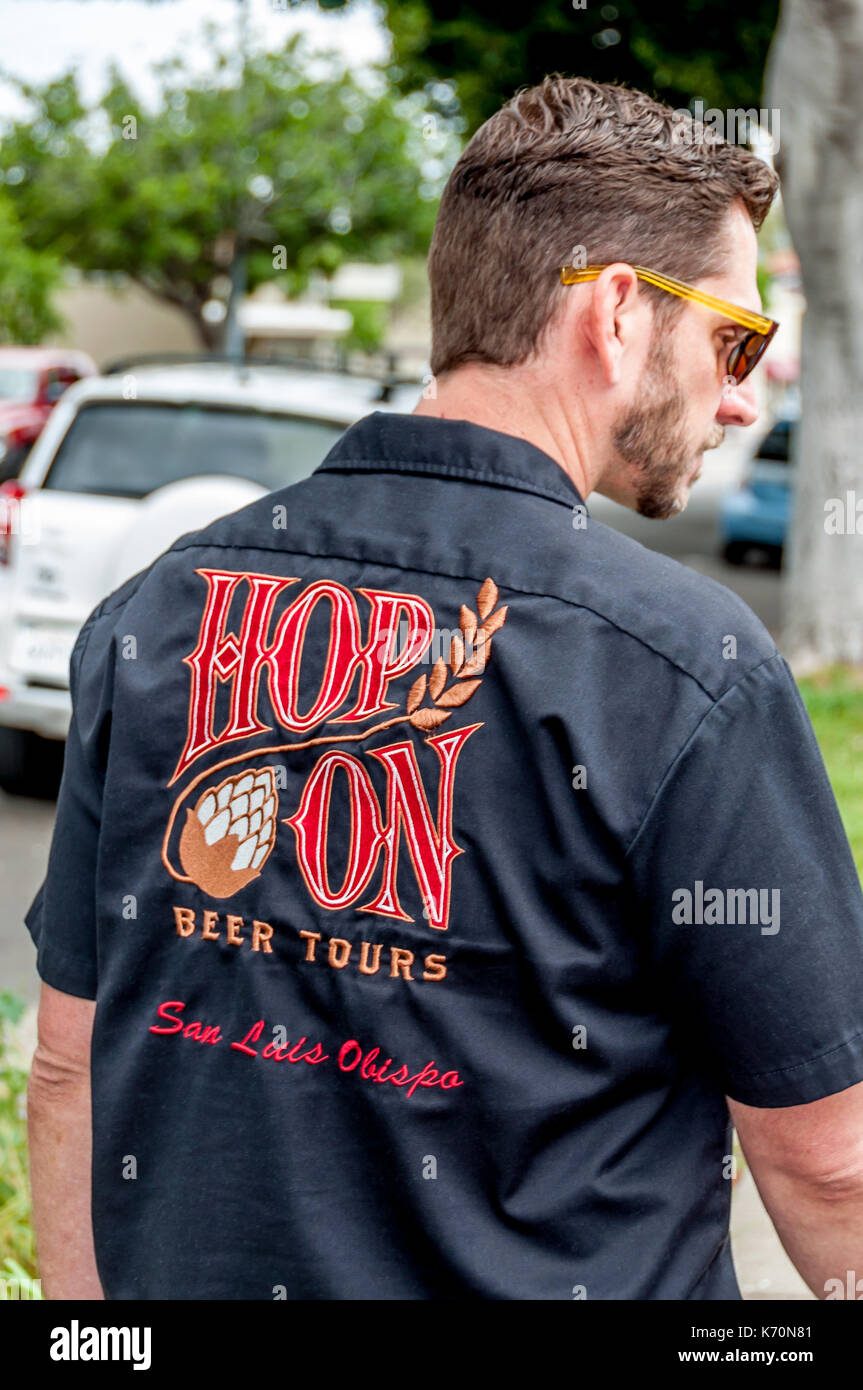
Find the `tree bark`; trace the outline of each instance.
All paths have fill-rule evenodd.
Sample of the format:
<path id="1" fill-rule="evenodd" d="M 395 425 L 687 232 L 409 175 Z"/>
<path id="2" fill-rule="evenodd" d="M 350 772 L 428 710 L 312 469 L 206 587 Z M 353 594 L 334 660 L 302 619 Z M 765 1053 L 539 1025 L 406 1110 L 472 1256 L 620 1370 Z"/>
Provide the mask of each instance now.
<path id="1" fill-rule="evenodd" d="M 157 284 L 147 277 L 131 276 L 133 280 L 153 298 L 180 310 L 189 321 L 197 337 L 202 351 L 222 352 L 224 343 L 224 322 L 215 324 L 208 323 L 202 316 L 201 311 L 204 303 L 165 286 Z"/>
<path id="2" fill-rule="evenodd" d="M 777 162 L 787 223 L 800 261 L 807 306 L 803 327 L 801 366 L 801 419 L 792 460 L 796 470 L 794 516 L 788 545 L 783 597 L 784 648 L 796 672 L 802 673 L 837 662 L 863 663 L 863 139 L 863 0 L 783 0 L 778 28 L 768 58 L 765 83 L 768 106 L 779 109 L 781 120 Z"/>

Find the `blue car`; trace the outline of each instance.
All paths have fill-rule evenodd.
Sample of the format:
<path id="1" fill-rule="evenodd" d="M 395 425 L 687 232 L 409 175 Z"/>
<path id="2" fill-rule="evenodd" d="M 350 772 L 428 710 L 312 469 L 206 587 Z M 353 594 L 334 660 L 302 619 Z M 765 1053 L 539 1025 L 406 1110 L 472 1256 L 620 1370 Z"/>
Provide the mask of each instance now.
<path id="1" fill-rule="evenodd" d="M 786 416 L 778 419 L 759 446 L 747 469 L 739 489 L 724 495 L 719 507 L 719 534 L 723 557 L 731 564 L 741 564 L 757 556 L 776 566 L 780 565 L 791 514 L 792 494 L 790 455 L 793 436 L 797 421 L 795 417 Z"/>

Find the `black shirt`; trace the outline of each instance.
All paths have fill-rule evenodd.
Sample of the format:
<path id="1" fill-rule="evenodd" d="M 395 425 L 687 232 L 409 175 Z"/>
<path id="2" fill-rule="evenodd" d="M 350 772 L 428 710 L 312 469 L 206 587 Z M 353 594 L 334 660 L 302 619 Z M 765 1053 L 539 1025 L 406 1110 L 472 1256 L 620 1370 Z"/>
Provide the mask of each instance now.
<path id="1" fill-rule="evenodd" d="M 312 476 L 189 535 L 101 603 L 84 625 L 71 658 L 73 713 L 47 878 L 27 915 L 42 978 L 58 989 L 97 1001 L 93 1039 L 93 1217 L 99 1274 L 110 1299 L 739 1299 L 728 1239 L 731 1133 L 725 1096 L 768 1108 L 809 1102 L 863 1081 L 863 897 L 812 729 L 786 664 L 751 611 L 728 590 L 596 523 L 559 464 L 533 444 L 473 423 L 376 412 L 349 428 Z"/>

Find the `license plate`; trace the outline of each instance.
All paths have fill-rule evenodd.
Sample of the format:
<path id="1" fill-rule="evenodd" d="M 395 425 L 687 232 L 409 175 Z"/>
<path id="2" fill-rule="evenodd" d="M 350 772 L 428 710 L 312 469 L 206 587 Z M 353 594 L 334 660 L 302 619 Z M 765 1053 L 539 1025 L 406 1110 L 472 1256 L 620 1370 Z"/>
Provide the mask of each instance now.
<path id="1" fill-rule="evenodd" d="M 48 680 L 64 686 L 68 684 L 69 661 L 76 634 L 67 630 L 47 627 L 31 627 L 19 631 L 15 636 L 12 651 L 10 665 L 28 678 Z"/>

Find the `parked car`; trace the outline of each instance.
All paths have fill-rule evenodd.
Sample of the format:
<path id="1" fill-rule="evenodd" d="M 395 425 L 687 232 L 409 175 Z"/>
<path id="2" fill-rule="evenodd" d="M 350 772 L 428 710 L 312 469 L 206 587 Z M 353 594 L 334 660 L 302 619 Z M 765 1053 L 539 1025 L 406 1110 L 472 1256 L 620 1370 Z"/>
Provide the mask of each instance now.
<path id="1" fill-rule="evenodd" d="M 100 600 L 146 566 L 179 537 L 311 473 L 349 424 L 376 409 L 411 412 L 420 396 L 421 382 L 388 381 L 310 368 L 195 361 L 183 363 L 138 365 L 80 382 L 64 395 L 18 477 L 0 486 L 0 787 L 9 792 L 44 795 L 55 791 L 71 710 L 68 682 L 69 657 L 80 626 Z"/>
<path id="2" fill-rule="evenodd" d="M 80 380 L 97 374 L 96 364 L 86 354 L 71 350 L 34 347 L 0 347 L 0 482 L 16 476 L 59 399 L 68 388 Z"/>
<path id="3" fill-rule="evenodd" d="M 790 413 L 779 418 L 762 440 L 746 469 L 739 488 L 722 496 L 719 512 L 719 531 L 722 554 L 729 563 L 741 564 L 758 555 L 776 566 L 780 565 L 791 515 L 792 489 L 791 449 L 798 416 Z"/>

